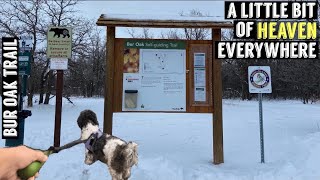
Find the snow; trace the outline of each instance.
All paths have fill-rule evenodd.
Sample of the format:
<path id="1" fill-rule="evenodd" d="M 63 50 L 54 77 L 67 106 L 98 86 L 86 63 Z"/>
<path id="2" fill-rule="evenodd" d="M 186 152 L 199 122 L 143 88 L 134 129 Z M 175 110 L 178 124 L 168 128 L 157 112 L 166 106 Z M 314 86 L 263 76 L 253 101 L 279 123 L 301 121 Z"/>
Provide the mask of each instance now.
<path id="1" fill-rule="evenodd" d="M 159 21 L 163 20 L 174 21 L 187 21 L 191 22 L 196 21 L 213 22 L 222 23 L 231 23 L 231 21 L 229 21 L 225 20 L 223 16 L 179 16 L 160 14 L 155 15 L 149 14 L 103 14 L 99 17 L 101 17 L 108 20 L 120 20 L 139 21 L 150 21 L 155 20 Z"/>
<path id="2" fill-rule="evenodd" d="M 320 175 L 318 168 L 320 164 L 320 111 L 320 104 L 309 104 L 305 105 L 298 101 L 263 101 L 264 115 L 265 155 L 266 164 L 260 164 L 259 124 L 258 117 L 258 101 L 223 100 L 224 146 L 225 163 L 220 165 L 212 165 L 212 114 L 148 113 L 114 113 L 114 135 L 126 140 L 131 140 L 139 143 L 139 163 L 132 171 L 131 180 L 260 180 L 305 180 L 318 179 Z M 41 170 L 39 180 L 55 179 L 84 180 L 111 179 L 106 166 L 99 162 L 89 166 L 84 164 L 84 145 L 80 145 L 50 156 L 48 160 Z M 25 121 L 25 144 L 35 148 L 46 149 L 53 144 L 54 110 L 54 102 L 50 105 L 36 105 L 31 109 L 34 114 Z M 103 99 L 97 98 L 72 98 L 75 105 L 70 104 L 64 100 L 63 104 L 61 145 L 80 137 L 80 131 L 76 124 L 76 120 L 80 112 L 85 109 L 91 109 L 96 112 L 101 125 L 103 116 Z M 4 147 L 5 141 L 0 140 L 0 147 Z"/>

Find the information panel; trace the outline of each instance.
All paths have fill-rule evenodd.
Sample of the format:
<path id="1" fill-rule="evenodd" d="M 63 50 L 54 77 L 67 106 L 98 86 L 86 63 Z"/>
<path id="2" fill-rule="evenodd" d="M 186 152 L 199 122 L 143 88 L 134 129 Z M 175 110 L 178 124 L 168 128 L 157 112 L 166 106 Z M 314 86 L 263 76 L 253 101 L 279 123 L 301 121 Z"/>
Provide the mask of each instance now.
<path id="1" fill-rule="evenodd" d="M 126 42 L 126 48 L 124 52 L 123 83 L 123 96 L 122 111 L 186 111 L 186 55 L 184 42 L 180 41 L 171 41 L 131 40 Z M 158 49 L 153 47 L 162 47 Z"/>
<path id="2" fill-rule="evenodd" d="M 194 53 L 194 101 L 199 102 L 205 102 L 206 100 L 206 76 L 205 57 L 205 53 Z"/>

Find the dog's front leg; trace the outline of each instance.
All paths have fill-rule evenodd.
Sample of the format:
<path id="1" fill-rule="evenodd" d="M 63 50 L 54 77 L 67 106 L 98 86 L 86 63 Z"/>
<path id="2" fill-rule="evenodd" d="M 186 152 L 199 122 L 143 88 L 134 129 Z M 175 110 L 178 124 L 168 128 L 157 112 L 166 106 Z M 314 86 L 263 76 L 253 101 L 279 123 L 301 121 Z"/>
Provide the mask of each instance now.
<path id="1" fill-rule="evenodd" d="M 85 164 L 90 165 L 97 161 L 97 159 L 95 155 L 93 153 L 86 149 L 85 158 Z"/>
<path id="2" fill-rule="evenodd" d="M 112 177 L 112 180 L 120 180 L 116 177 Z"/>
<path id="3" fill-rule="evenodd" d="M 118 173 L 113 169 L 109 167 L 108 170 L 109 168 L 109 172 L 112 177 L 112 180 L 123 180 L 121 172 L 120 174 Z"/>
<path id="4" fill-rule="evenodd" d="M 124 180 L 118 176 L 120 175 L 112 175 L 112 180 Z"/>
<path id="5" fill-rule="evenodd" d="M 131 168 L 129 168 L 125 170 L 122 175 L 123 180 L 128 180 L 131 175 Z"/>

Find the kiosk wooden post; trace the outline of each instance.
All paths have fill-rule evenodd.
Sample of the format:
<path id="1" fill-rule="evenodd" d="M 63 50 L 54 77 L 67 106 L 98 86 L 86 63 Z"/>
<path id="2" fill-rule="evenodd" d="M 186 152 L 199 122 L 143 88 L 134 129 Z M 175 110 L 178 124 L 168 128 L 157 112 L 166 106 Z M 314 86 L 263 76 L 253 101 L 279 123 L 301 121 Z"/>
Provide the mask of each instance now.
<path id="1" fill-rule="evenodd" d="M 214 144 L 213 146 L 214 164 L 219 164 L 224 162 L 223 145 L 223 133 L 222 112 L 222 88 L 221 67 L 221 60 L 215 59 L 215 56 L 211 56 L 213 57 L 212 70 L 213 68 L 213 76 L 212 80 L 213 80 L 212 86 L 213 92 L 213 104 L 214 108 L 213 117 L 213 140 Z M 212 35 L 213 51 L 214 53 L 215 46 L 215 42 L 221 40 L 221 29 L 212 29 Z"/>
<path id="2" fill-rule="evenodd" d="M 108 26 L 107 29 L 107 44 L 106 69 L 105 86 L 105 90 L 104 95 L 105 93 L 104 110 L 104 122 L 103 131 L 108 134 L 112 135 L 113 115 L 113 107 L 114 101 L 113 103 L 114 85 L 113 87 L 114 81 L 114 69 L 115 71 L 114 64 L 114 54 L 115 34 L 115 27 L 112 27 Z"/>

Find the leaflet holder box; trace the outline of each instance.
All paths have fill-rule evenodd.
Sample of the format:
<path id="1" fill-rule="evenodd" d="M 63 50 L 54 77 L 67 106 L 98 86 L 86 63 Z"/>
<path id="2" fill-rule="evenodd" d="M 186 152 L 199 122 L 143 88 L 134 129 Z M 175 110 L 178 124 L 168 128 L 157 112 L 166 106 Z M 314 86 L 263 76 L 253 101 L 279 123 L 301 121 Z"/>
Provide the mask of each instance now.
<path id="1" fill-rule="evenodd" d="M 137 102 L 138 90 L 125 90 L 125 108 L 136 108 L 137 106 Z"/>

